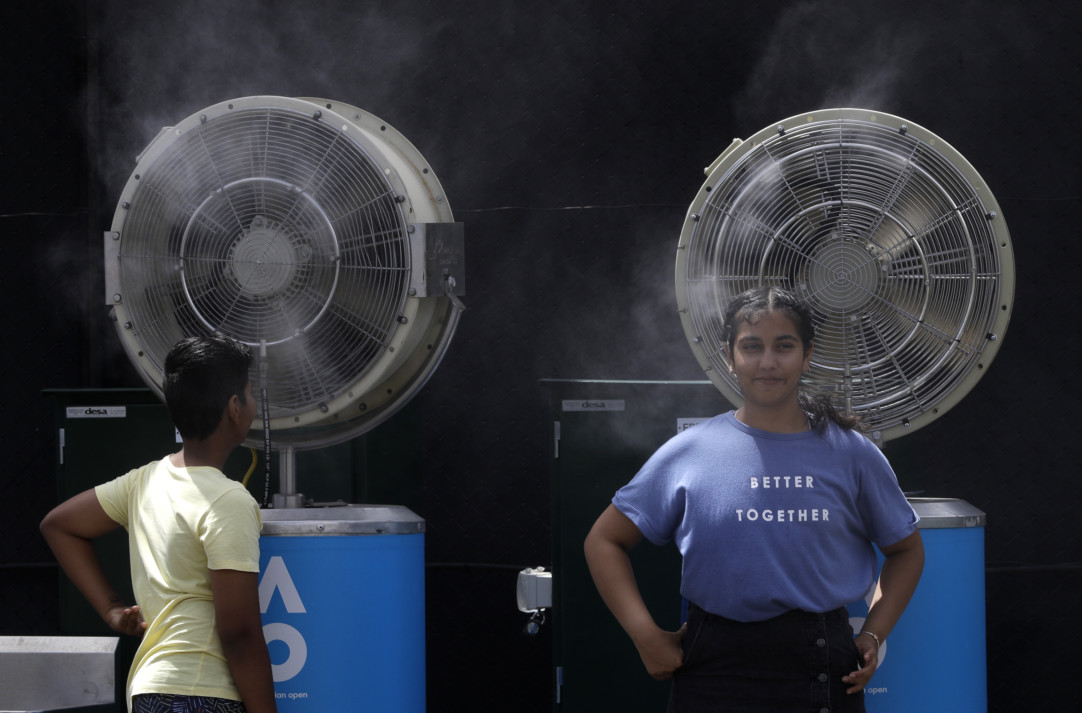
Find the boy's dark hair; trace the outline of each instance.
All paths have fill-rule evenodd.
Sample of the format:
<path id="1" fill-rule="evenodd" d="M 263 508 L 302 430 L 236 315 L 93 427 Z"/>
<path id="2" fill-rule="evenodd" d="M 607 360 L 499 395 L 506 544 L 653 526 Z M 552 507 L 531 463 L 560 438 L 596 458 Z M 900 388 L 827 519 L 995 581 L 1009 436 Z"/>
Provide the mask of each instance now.
<path id="1" fill-rule="evenodd" d="M 166 356 L 163 383 L 164 398 L 174 424 L 184 439 L 201 440 L 211 435 L 220 423 L 226 406 L 233 395 L 238 395 L 242 404 L 246 403 L 245 389 L 249 381 L 249 369 L 253 358 L 250 347 L 223 336 L 214 335 L 186 338 L 177 343 Z"/>

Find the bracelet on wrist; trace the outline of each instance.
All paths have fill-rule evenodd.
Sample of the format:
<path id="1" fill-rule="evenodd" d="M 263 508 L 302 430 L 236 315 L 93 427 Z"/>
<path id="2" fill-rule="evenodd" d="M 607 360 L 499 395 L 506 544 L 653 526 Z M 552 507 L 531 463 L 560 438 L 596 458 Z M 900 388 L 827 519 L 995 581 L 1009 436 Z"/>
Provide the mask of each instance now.
<path id="1" fill-rule="evenodd" d="M 881 642 L 879 636 L 874 633 L 870 631 L 861 631 L 859 635 L 861 634 L 870 636 L 875 641 L 877 646 L 877 651 L 881 646 Z"/>

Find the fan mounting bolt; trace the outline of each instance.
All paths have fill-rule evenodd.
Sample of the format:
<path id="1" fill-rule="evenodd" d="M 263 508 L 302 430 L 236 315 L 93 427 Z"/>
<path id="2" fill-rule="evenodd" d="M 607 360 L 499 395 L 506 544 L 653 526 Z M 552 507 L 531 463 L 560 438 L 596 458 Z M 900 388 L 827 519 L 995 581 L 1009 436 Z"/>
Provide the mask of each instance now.
<path id="1" fill-rule="evenodd" d="M 324 403 L 319 404 L 319 408 L 322 413 L 326 413 L 329 411 L 329 407 Z"/>
<path id="2" fill-rule="evenodd" d="M 777 133 L 782 136 L 785 132 L 785 128 L 783 125 L 779 125 L 775 128 L 777 128 Z"/>
<path id="3" fill-rule="evenodd" d="M 404 203 L 406 199 L 404 195 L 399 194 L 395 196 L 394 200 L 398 203 Z"/>
<path id="4" fill-rule="evenodd" d="M 130 207 L 130 203 L 125 201 L 121 203 L 121 207 L 125 210 L 128 210 Z"/>
<path id="5" fill-rule="evenodd" d="M 322 112 L 318 110 L 313 114 L 313 118 L 317 120 L 321 118 L 322 116 Z"/>
<path id="6" fill-rule="evenodd" d="M 690 218 L 693 222 L 697 222 L 700 218 L 699 214 L 695 213 L 690 214 Z"/>
<path id="7" fill-rule="evenodd" d="M 899 133 L 903 134 L 907 134 L 908 126 L 903 124 L 899 128 Z"/>
<path id="8" fill-rule="evenodd" d="M 205 114 L 201 114 L 199 118 L 199 120 L 201 124 L 205 124 L 208 120 L 206 115 Z"/>
<path id="9" fill-rule="evenodd" d="M 115 240 L 119 240 L 120 238 L 120 233 L 118 232 L 112 232 L 112 239 Z"/>
<path id="10" fill-rule="evenodd" d="M 113 295 L 113 299 L 114 303 L 119 303 L 123 300 L 122 299 L 121 295 L 118 293 Z"/>
<path id="11" fill-rule="evenodd" d="M 991 220 L 995 219 L 997 215 L 995 211 L 991 211 L 986 214 L 986 219 Z"/>
<path id="12" fill-rule="evenodd" d="M 398 323 L 403 324 L 409 323 L 408 322 L 408 318 L 405 316 L 399 316 L 397 319 Z"/>

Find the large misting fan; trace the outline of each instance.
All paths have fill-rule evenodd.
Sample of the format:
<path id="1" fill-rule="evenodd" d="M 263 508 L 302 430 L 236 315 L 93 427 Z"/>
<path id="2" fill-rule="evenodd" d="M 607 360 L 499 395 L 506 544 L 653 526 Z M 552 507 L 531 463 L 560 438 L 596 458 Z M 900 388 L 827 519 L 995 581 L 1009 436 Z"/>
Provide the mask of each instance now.
<path id="1" fill-rule="evenodd" d="M 385 122 L 353 106 L 319 99 L 253 96 L 215 104 L 166 129 L 145 149 L 125 187 L 105 242 L 107 301 L 113 308 L 122 344 L 146 383 L 160 395 L 165 353 L 184 336 L 219 333 L 250 345 L 258 356 L 252 379 L 256 392 L 265 391 L 270 440 L 282 454 L 280 466 L 285 494 L 292 493 L 293 450 L 333 445 L 373 428 L 401 408 L 426 381 L 445 353 L 458 322 L 465 285 L 462 227 L 453 217 L 439 180 L 412 144 Z"/>
<path id="2" fill-rule="evenodd" d="M 817 388 L 834 391 L 841 405 L 861 415 L 878 443 L 915 430 L 946 412 L 973 388 L 995 355 L 1008 325 L 1014 292 L 1013 254 L 1007 227 L 993 195 L 970 164 L 941 139 L 916 124 L 891 115 L 859 109 L 831 109 L 793 117 L 730 146 L 706 171 L 708 177 L 689 208 L 679 242 L 676 281 L 681 320 L 695 355 L 713 383 L 731 402 L 740 403 L 739 387 L 726 366 L 721 337 L 721 314 L 730 297 L 755 286 L 776 285 L 806 298 L 815 309 L 817 333 L 808 381 Z"/>

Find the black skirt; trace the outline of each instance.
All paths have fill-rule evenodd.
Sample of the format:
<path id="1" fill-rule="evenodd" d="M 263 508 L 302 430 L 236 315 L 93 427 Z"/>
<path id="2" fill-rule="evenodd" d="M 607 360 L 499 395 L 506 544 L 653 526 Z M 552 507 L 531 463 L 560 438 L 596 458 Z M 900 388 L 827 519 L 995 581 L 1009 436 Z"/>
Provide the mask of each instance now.
<path id="1" fill-rule="evenodd" d="M 684 664 L 674 675 L 668 713 L 764 712 L 779 713 L 865 713 L 863 690 L 850 696 L 841 677 L 856 670 L 859 655 L 845 608 L 821 614 L 795 611 L 761 622 L 742 623 L 706 612 L 690 603 L 686 634 L 683 640 Z"/>

